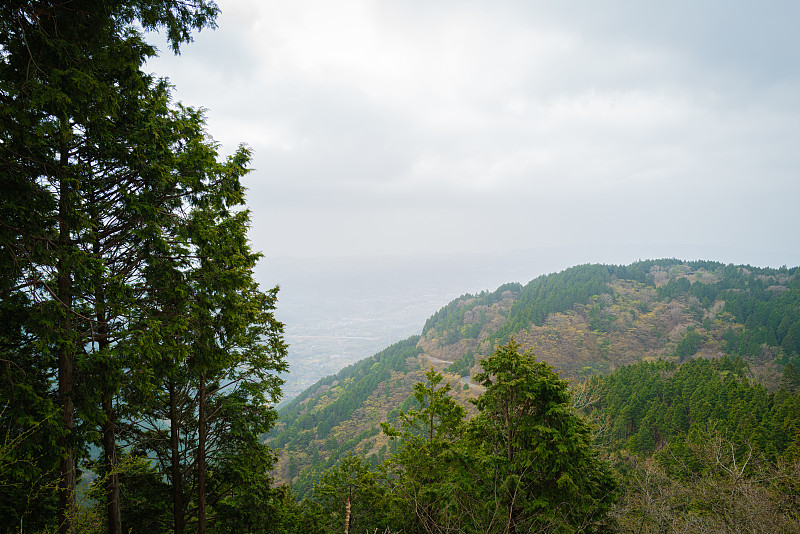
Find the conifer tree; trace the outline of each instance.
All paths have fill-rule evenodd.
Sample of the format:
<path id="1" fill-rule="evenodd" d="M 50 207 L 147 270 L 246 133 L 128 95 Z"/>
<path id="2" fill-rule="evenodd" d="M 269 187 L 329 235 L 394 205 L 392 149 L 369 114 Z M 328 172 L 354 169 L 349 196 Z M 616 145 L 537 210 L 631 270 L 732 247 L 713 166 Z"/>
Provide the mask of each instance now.
<path id="1" fill-rule="evenodd" d="M 474 402 L 480 413 L 469 423 L 469 440 L 476 453 L 471 462 L 475 465 L 474 506 L 488 502 L 489 508 L 480 518 L 482 523 L 479 527 L 488 531 L 510 533 L 585 529 L 603 520 L 616 498 L 616 482 L 607 464 L 599 459 L 591 444 L 591 432 L 587 423 L 571 409 L 568 383 L 560 378 L 548 364 L 536 361 L 530 352 L 520 354 L 518 345 L 512 341 L 481 362 L 484 372 L 476 375 L 476 380 L 487 389 Z"/>
<path id="2" fill-rule="evenodd" d="M 382 429 L 389 437 L 401 438 L 401 447 L 388 463 L 398 468 L 398 480 L 395 490 L 408 505 L 409 509 L 419 525 L 428 533 L 449 531 L 460 523 L 459 518 L 463 512 L 452 499 L 454 489 L 452 485 L 459 482 L 453 480 L 454 468 L 452 464 L 453 450 L 463 433 L 466 410 L 450 396 L 451 387 L 441 374 L 432 368 L 426 373 L 427 383 L 417 383 L 414 388 L 414 397 L 419 409 L 399 413 L 400 429 L 383 422 Z"/>
<path id="3" fill-rule="evenodd" d="M 282 337 L 283 325 L 273 318 L 278 288 L 263 292 L 253 278 L 253 268 L 260 255 L 251 250 L 247 237 L 250 213 L 242 208 L 245 198 L 240 179 L 247 171 L 249 152 L 244 146 L 225 162 L 217 163 L 216 148 L 202 136 L 202 120 L 198 117 L 187 158 L 203 160 L 203 172 L 195 176 L 181 213 L 176 211 L 173 225 L 163 231 L 171 236 L 150 253 L 142 289 L 149 307 L 138 320 L 129 350 L 152 361 L 154 374 L 141 377 L 129 386 L 129 396 L 144 410 L 133 420 L 127 437 L 136 452 L 155 459 L 163 467 L 171 493 L 174 532 L 181 533 L 191 521 L 202 531 L 212 523 L 210 511 L 218 504 L 269 489 L 272 453 L 259 439 L 273 424 L 277 416 L 270 406 L 279 400 L 281 381 L 276 374 L 286 370 L 286 348 Z"/>
<path id="4" fill-rule="evenodd" d="M 617 483 L 608 464 L 601 460 L 591 444 L 591 427 L 573 410 L 568 385 L 545 363 L 536 361 L 530 352 L 519 354 L 519 347 L 512 341 L 481 362 L 484 371 L 475 377 L 486 390 L 474 402 L 479 414 L 465 422 L 465 411 L 449 394 L 450 388 L 441 375 L 432 370 L 427 373 L 427 383 L 414 386 L 419 409 L 400 414 L 400 429 L 384 423 L 384 432 L 401 440 L 401 447 L 388 463 L 396 478 L 395 492 L 410 512 L 405 528 L 411 532 L 476 532 L 499 533 L 534 532 L 569 532 L 594 529 L 603 524 L 617 497 Z"/>

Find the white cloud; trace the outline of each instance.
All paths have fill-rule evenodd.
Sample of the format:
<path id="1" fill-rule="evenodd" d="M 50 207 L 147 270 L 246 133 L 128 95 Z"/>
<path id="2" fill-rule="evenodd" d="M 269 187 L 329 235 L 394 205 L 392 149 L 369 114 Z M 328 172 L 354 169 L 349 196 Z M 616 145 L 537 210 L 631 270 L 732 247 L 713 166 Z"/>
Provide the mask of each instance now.
<path id="1" fill-rule="evenodd" d="M 223 0 L 219 30 L 203 34 L 178 57 L 154 60 L 152 70 L 171 76 L 181 100 L 208 107 L 210 130 L 229 152 L 241 140 L 254 147 L 256 173 L 248 180 L 256 226 L 282 229 L 278 237 L 262 231 L 255 243 L 271 254 L 320 255 L 329 252 L 351 253 L 522 248 L 544 244 L 592 243 L 605 238 L 620 243 L 684 242 L 737 245 L 762 244 L 761 234 L 771 233 L 775 248 L 791 240 L 787 229 L 800 223 L 792 198 L 798 191 L 800 127 L 797 95 L 800 70 L 794 58 L 800 39 L 789 22 L 799 9 L 788 2 L 769 9 L 743 2 L 698 4 L 679 1 L 660 6 L 624 1 L 599 4 L 580 2 L 407 2 L 298 0 L 294 2 Z"/>

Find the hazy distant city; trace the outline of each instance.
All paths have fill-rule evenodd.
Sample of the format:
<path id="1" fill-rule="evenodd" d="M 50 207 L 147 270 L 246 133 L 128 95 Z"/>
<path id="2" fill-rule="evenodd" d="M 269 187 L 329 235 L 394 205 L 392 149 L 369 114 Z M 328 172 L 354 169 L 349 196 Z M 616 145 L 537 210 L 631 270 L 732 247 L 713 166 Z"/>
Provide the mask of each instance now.
<path id="1" fill-rule="evenodd" d="M 290 346 L 288 359 L 291 371 L 284 387 L 284 402 L 290 400 L 322 377 L 335 373 L 350 364 L 370 356 L 395 342 L 420 333 L 426 319 L 452 299 L 464 293 L 480 291 L 502 283 L 484 257 L 427 257 L 405 258 L 374 257 L 318 260 L 277 259 L 270 261 L 262 271 L 261 280 L 279 281 L 281 287 L 277 316 L 286 326 L 286 339 Z"/>

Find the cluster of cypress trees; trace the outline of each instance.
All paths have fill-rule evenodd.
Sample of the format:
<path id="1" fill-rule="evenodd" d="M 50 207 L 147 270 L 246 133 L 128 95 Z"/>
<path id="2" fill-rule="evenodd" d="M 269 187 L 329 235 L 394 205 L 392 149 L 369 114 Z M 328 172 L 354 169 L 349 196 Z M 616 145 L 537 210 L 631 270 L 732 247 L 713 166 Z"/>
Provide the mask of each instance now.
<path id="1" fill-rule="evenodd" d="M 213 26 L 218 10 L 212 1 L 89 0 L 78 2 L 11 0 L 0 5 L 0 366 L 0 512 L 3 531 L 120 532 L 205 531 L 217 523 L 250 525 L 264 520 L 264 507 L 247 507 L 248 500 L 266 495 L 273 454 L 257 438 L 271 427 L 281 383 L 276 374 L 286 369 L 282 326 L 273 316 L 277 288 L 264 293 L 252 278 L 258 256 L 246 240 L 249 221 L 241 179 L 248 171 L 250 151 L 243 145 L 230 158 L 220 158 L 215 144 L 205 133 L 202 112 L 171 102 L 169 83 L 143 72 L 144 62 L 156 52 L 144 39 L 143 30 L 164 30 L 174 51 L 191 40 L 191 32 Z"/>

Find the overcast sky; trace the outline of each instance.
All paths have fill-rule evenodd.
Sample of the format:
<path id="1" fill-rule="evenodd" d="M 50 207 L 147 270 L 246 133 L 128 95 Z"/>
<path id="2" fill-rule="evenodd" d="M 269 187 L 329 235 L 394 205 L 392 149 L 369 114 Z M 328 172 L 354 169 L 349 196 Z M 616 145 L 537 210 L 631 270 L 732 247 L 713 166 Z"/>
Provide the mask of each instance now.
<path id="1" fill-rule="evenodd" d="M 255 246 L 268 256 L 315 257 L 428 252 L 491 252 L 544 247 L 642 247 L 668 257 L 677 244 L 709 248 L 708 259 L 721 247 L 741 251 L 741 262 L 775 266 L 800 264 L 800 1 L 547 2 L 314 0 L 217 0 L 222 12 L 215 31 L 204 31 L 175 58 L 166 48 L 146 68 L 173 81 L 177 101 L 206 108 L 209 132 L 228 154 L 242 141 L 254 150 L 253 172 L 247 180 Z"/>

